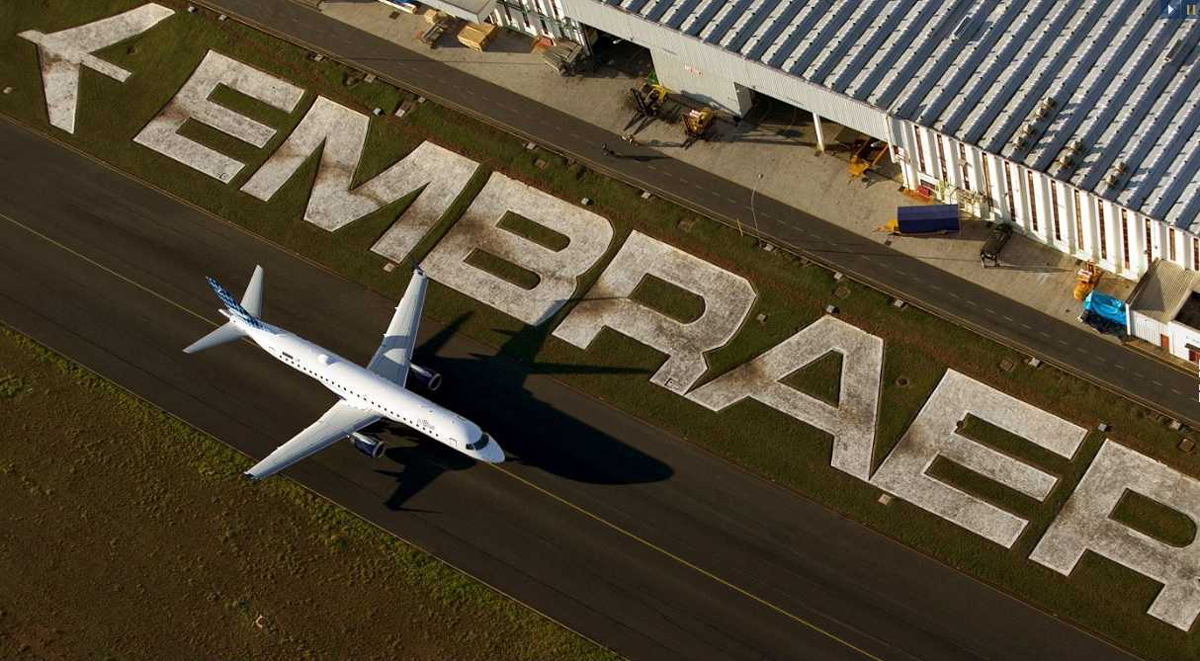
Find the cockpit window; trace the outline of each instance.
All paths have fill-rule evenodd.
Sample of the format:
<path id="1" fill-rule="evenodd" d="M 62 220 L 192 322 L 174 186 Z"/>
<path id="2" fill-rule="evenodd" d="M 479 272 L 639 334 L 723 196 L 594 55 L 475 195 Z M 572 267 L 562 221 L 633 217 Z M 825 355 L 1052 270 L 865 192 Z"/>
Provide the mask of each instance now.
<path id="1" fill-rule="evenodd" d="M 478 450 L 487 446 L 490 441 L 490 437 L 486 433 L 482 433 L 478 440 L 472 443 L 468 443 L 465 447 L 469 450 Z"/>

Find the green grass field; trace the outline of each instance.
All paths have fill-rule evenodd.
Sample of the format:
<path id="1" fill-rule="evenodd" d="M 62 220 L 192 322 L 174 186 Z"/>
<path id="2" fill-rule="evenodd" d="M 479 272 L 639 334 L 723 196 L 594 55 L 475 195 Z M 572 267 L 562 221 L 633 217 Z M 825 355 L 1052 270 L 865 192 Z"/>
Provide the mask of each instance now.
<path id="1" fill-rule="evenodd" d="M 0 324 L 0 482 L 0 509 L 7 513 L 0 537 L 0 659 L 152 659 L 209 658 L 298 659 L 554 659 L 605 660 L 618 658 L 287 480 L 271 480 L 251 487 L 240 476 L 251 460 Z"/>
<path id="2" fill-rule="evenodd" d="M 380 106 L 386 117 L 375 121 L 355 184 L 374 176 L 425 139 L 482 162 L 483 167 L 439 225 L 414 251 L 420 258 L 447 230 L 494 170 L 575 202 L 586 196 L 615 227 L 615 239 L 607 255 L 582 278 L 585 292 L 633 228 L 750 279 L 760 295 L 744 327 L 728 345 L 709 354 L 708 380 L 768 349 L 820 317 L 826 304 L 837 303 L 840 318 L 886 340 L 883 387 L 874 466 L 893 448 L 948 366 L 1092 430 L 1101 420 L 1113 426 L 1110 437 L 1192 475 L 1200 475 L 1200 457 L 1175 450 L 1180 438 L 1159 416 L 1127 400 L 1048 367 L 1029 368 L 1015 352 L 917 309 L 895 309 L 885 295 L 854 282 L 835 282 L 830 272 L 780 251 L 764 253 L 752 238 L 660 199 L 642 200 L 639 190 L 542 150 L 526 150 L 521 140 L 431 103 L 418 104 L 401 120 L 389 113 L 412 96 L 383 82 L 345 86 L 349 71 L 335 61 L 311 62 L 304 51 L 231 21 L 218 23 L 211 14 L 177 14 L 141 36 L 103 51 L 100 56 L 136 73 L 124 84 L 84 71 L 76 135 L 48 128 L 34 45 L 13 37 L 13 32 L 33 27 L 46 31 L 77 25 L 141 3 L 136 0 L 98 0 L 82 6 L 20 1 L 0 6 L 0 76 L 17 90 L 0 99 L 0 111 L 327 266 L 387 296 L 398 299 L 408 281 L 401 268 L 389 275 L 369 248 L 412 199 L 400 200 L 332 234 L 301 221 L 317 162 L 312 158 L 268 205 L 239 192 L 238 187 L 264 162 L 298 121 L 317 92 L 364 112 Z M 829 467 L 830 441 L 825 434 L 756 402 L 744 401 L 716 414 L 649 383 L 645 375 L 661 366 L 663 355 L 606 329 L 586 352 L 548 336 L 570 309 L 569 304 L 544 326 L 534 329 L 434 282 L 425 314 L 446 322 L 470 313 L 461 331 L 527 361 L 634 368 L 638 373 L 562 375 L 565 381 L 966 572 L 1143 654 L 1163 659 L 1200 655 L 1196 639 L 1144 614 L 1158 585 L 1110 562 L 1087 555 L 1069 580 L 1026 559 L 1077 483 L 1103 439 L 1091 433 L 1073 463 L 1033 447 L 981 422 L 968 423 L 968 432 L 982 442 L 1030 461 L 1061 478 L 1046 502 L 1035 502 L 946 461 L 935 465 L 933 473 L 1031 520 L 1028 529 L 1008 551 L 900 500 L 881 506 L 878 489 Z M 132 142 L 132 138 L 176 92 L 209 47 L 281 76 L 310 90 L 298 110 L 289 116 L 227 90 L 217 100 L 280 131 L 262 151 L 191 123 L 184 132 L 248 164 L 228 187 Z M 688 320 L 700 312 L 696 297 L 651 279 L 634 296 L 672 316 Z M 836 401 L 837 359 L 826 358 L 789 377 L 788 383 L 827 401 Z M 1122 506 L 1123 516 L 1142 518 L 1165 539 L 1190 539 L 1191 528 L 1161 510 L 1133 501 Z M 530 274 L 493 256 L 477 253 L 471 262 L 528 287 Z M 506 226 L 547 246 L 560 239 L 527 222 L 509 219 Z M 1016 365 L 1010 372 L 1000 368 L 1005 359 Z"/>

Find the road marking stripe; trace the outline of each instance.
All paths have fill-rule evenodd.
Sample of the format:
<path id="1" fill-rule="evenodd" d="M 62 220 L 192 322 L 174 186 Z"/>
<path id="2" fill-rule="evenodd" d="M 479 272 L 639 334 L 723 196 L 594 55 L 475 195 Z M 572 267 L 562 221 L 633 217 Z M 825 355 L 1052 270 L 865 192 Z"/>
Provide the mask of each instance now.
<path id="1" fill-rule="evenodd" d="M 640 543 L 645 546 L 766 607 L 875 661 L 883 661 L 881 658 L 826 630 L 726 580 L 632 532 L 593 513 L 522 477 L 504 468 L 499 464 L 485 464 L 586 516 Z M 824 617 L 864 635 L 870 635 L 832 617 L 823 615 Z"/>
<path id="2" fill-rule="evenodd" d="M 216 322 L 195 312 L 184 306 L 97 262 L 47 235 L 0 212 L 1 218 L 20 228 L 77 257 L 109 274 L 142 290 L 186 313 L 216 327 L 220 326 L 224 322 Z"/>

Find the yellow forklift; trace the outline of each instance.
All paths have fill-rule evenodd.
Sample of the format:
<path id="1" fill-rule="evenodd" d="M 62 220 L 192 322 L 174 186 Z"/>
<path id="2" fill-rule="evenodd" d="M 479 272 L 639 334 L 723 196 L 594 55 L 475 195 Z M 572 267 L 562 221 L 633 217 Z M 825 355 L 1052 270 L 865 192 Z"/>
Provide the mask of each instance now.
<path id="1" fill-rule="evenodd" d="M 874 168 L 888 151 L 888 145 L 886 141 L 875 139 L 867 139 L 862 141 L 851 157 L 848 169 L 851 178 L 859 178 L 868 170 Z"/>
<path id="2" fill-rule="evenodd" d="M 698 140 L 706 140 L 708 132 L 712 125 L 714 114 L 711 108 L 706 107 L 701 109 L 692 109 L 684 116 L 683 121 L 685 136 L 684 147 L 685 149 Z"/>

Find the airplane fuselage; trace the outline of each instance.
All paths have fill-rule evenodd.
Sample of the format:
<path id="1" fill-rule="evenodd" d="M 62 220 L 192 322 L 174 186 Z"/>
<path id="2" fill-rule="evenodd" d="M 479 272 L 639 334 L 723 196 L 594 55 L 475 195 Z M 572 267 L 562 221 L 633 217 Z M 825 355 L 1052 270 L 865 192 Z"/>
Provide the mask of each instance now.
<path id="1" fill-rule="evenodd" d="M 405 426 L 480 461 L 494 464 L 503 461 L 504 455 L 498 444 L 471 421 L 361 366 L 281 328 L 259 321 L 261 328 L 254 327 L 235 316 L 222 311 L 234 324 L 242 328 L 251 339 L 268 353 L 284 363 L 316 380 L 350 404 L 376 413 L 382 417 Z"/>

